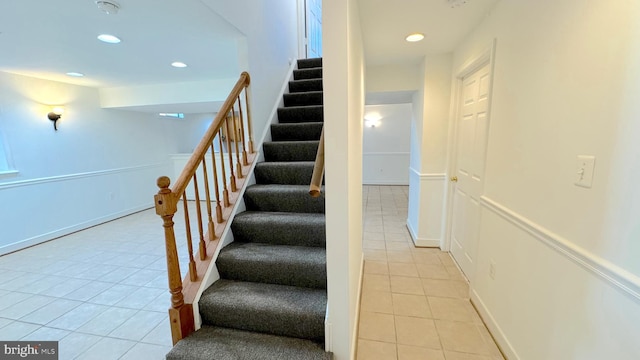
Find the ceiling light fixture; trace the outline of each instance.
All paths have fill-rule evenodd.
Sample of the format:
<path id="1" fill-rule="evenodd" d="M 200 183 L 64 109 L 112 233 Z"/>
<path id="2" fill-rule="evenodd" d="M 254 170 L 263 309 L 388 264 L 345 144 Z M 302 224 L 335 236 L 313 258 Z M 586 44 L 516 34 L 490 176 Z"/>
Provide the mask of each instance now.
<path id="1" fill-rule="evenodd" d="M 116 36 L 108 34 L 102 34 L 97 37 L 98 39 L 99 40 L 103 42 L 112 44 L 116 44 L 121 42 L 121 39 Z"/>
<path id="2" fill-rule="evenodd" d="M 408 42 L 417 42 L 423 40 L 425 36 L 421 33 L 414 33 L 407 36 L 406 36 L 405 40 Z"/>
<path id="3" fill-rule="evenodd" d="M 117 3 L 113 1 L 97 1 L 95 2 L 98 8 L 99 9 L 103 12 L 108 15 L 113 15 L 117 14 L 120 7 L 121 6 Z"/>
<path id="4" fill-rule="evenodd" d="M 171 66 L 178 68 L 186 68 L 187 66 L 188 65 L 182 62 L 177 61 L 172 63 L 171 62 Z"/>
<path id="5" fill-rule="evenodd" d="M 67 72 L 66 74 L 67 76 L 76 77 L 84 77 L 84 74 L 83 73 L 75 72 Z"/>
<path id="6" fill-rule="evenodd" d="M 369 127 L 374 128 L 377 126 L 380 126 L 382 117 L 379 113 L 375 112 L 371 113 L 369 113 L 364 116 L 364 123 L 365 127 Z"/>

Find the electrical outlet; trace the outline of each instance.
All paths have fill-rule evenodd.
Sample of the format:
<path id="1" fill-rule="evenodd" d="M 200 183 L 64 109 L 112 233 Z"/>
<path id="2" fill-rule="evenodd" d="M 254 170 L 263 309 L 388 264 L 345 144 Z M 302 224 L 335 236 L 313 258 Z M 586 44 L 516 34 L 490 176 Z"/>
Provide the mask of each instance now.
<path id="1" fill-rule="evenodd" d="M 489 275 L 491 279 L 495 280 L 496 272 L 496 265 L 494 260 L 490 260 L 489 269 Z"/>
<path id="2" fill-rule="evenodd" d="M 577 157 L 576 174 L 576 178 L 575 185 L 586 188 L 591 188 L 593 178 L 595 162 L 595 156 L 580 155 Z"/>

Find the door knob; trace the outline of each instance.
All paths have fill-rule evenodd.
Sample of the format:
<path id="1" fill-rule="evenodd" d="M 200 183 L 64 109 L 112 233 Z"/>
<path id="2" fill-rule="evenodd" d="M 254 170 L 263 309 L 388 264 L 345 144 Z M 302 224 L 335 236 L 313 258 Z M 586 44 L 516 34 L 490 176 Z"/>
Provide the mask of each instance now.
<path id="1" fill-rule="evenodd" d="M 457 176 L 454 176 L 449 179 L 453 182 L 457 182 L 458 180 Z"/>

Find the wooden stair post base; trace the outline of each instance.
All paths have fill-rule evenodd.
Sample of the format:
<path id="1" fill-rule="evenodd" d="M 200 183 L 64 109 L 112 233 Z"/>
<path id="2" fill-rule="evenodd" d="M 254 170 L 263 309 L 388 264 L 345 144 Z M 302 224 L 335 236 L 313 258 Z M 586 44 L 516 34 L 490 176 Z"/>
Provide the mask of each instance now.
<path id="1" fill-rule="evenodd" d="M 174 345 L 180 340 L 186 337 L 195 331 L 195 327 L 193 315 L 193 309 L 192 304 L 184 304 L 178 308 L 170 308 L 168 312 L 169 312 L 169 317 L 171 329 L 173 345 Z"/>

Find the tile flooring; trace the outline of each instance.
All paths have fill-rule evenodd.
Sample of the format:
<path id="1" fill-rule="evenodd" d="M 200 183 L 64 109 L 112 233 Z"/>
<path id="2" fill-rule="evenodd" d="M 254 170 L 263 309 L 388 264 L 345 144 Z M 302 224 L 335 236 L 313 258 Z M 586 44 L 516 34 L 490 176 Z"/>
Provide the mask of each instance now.
<path id="1" fill-rule="evenodd" d="M 435 249 L 414 247 L 406 226 L 408 203 L 408 186 L 365 186 L 363 190 L 364 210 L 364 238 L 363 242 L 365 263 L 358 339 L 357 360 L 491 360 L 504 359 L 468 298 L 468 284 L 448 253 Z"/>
<path id="2" fill-rule="evenodd" d="M 0 257 L 0 340 L 46 340 L 59 341 L 61 360 L 82 359 L 120 359 L 161 360 L 172 346 L 167 311 L 169 300 L 161 223 L 154 210 L 150 209 L 43 244 Z M 358 348 L 358 360 L 410 359 L 485 360 L 502 359 L 490 336 L 467 299 L 467 284 L 447 254 L 434 249 L 415 249 L 411 243 L 406 227 L 408 187 L 385 187 L 365 186 L 364 191 L 365 205 L 365 271 Z M 179 250 L 183 263 L 187 254 L 182 245 Z"/>
<path id="3" fill-rule="evenodd" d="M 0 340 L 22 340 L 59 341 L 60 360 L 83 359 L 119 359 L 154 360 L 164 359 L 172 344 L 167 313 L 169 302 L 161 221 L 151 209 L 33 247 L 0 257 Z"/>

